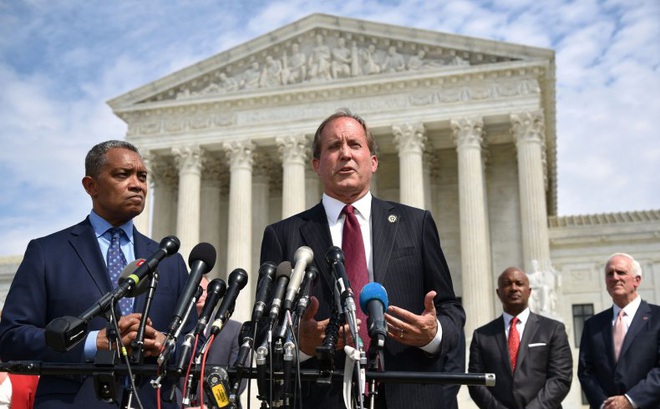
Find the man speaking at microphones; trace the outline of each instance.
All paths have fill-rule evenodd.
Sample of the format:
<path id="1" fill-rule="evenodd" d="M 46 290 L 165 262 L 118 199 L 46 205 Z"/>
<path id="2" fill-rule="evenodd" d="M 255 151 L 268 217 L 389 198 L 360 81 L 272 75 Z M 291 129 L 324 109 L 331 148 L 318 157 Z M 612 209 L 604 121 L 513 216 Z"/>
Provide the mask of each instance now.
<path id="1" fill-rule="evenodd" d="M 144 258 L 151 268 L 157 266 L 159 278 L 148 317 L 142 317 L 147 294 L 119 300 L 116 310 L 119 337 L 128 349 L 135 338 L 141 321 L 146 320 L 143 348 L 145 363 L 155 362 L 175 306 L 188 278 L 187 266 L 179 254 L 166 257 L 158 243 L 141 234 L 133 225 L 133 219 L 143 211 L 147 194 L 147 169 L 138 150 L 129 142 L 113 140 L 97 144 L 87 153 L 82 184 L 92 201 L 92 210 L 86 219 L 73 226 L 30 242 L 6 298 L 0 325 L 0 357 L 1 361 L 22 360 L 67 364 L 62 367 L 74 367 L 93 362 L 97 351 L 109 349 L 107 322 L 102 313 L 88 320 L 86 337 L 65 352 L 57 352 L 46 342 L 45 329 L 50 322 L 61 317 L 79 317 L 105 295 L 113 291 L 124 267 L 136 259 Z M 42 374 L 36 391 L 35 408 L 107 408 L 118 406 L 97 399 L 92 374 L 72 375 L 63 370 L 61 374 Z M 138 395 L 144 407 L 156 408 L 156 392 L 145 375 L 137 384 Z M 124 376 L 117 376 L 119 386 L 115 398 L 121 401 Z M 186 332 L 192 330 L 196 316 L 192 315 L 183 327 Z M 161 408 L 176 408 L 177 404 L 164 402 Z M 150 280 L 150 273 L 141 279 Z"/>
<path id="2" fill-rule="evenodd" d="M 300 349 L 305 368 L 320 368 L 315 349 L 322 344 L 332 308 L 334 279 L 324 256 L 331 246 L 340 247 L 345 256 L 345 271 L 356 297 L 366 283 L 373 281 L 378 282 L 386 289 L 390 304 L 385 315 L 387 323 L 387 339 L 382 350 L 384 371 L 441 372 L 444 356 L 457 345 L 465 320 L 465 314 L 455 295 L 448 267 L 441 246 L 436 226 L 430 212 L 374 197 L 370 191 L 372 176 L 378 168 L 377 145 L 362 118 L 345 109 L 325 118 L 314 135 L 312 165 L 323 186 L 324 193 L 320 203 L 310 209 L 267 227 L 264 233 L 261 250 L 261 261 L 279 262 L 294 259 L 294 252 L 303 245 L 314 251 L 313 266 L 319 270 L 320 276 L 311 293 L 310 304 L 301 322 Z M 390 383 L 381 383 L 376 404 L 377 408 L 438 408 L 444 406 L 445 400 L 442 385 Z M 343 408 L 341 381 L 333 382 L 331 386 L 319 385 L 313 382 L 303 382 L 300 398 L 303 408 Z M 345 334 L 349 344 L 354 346 L 345 323 L 339 331 L 335 361 L 340 368 L 344 362 L 343 347 Z M 359 333 L 363 334 L 367 324 L 363 316 Z"/>

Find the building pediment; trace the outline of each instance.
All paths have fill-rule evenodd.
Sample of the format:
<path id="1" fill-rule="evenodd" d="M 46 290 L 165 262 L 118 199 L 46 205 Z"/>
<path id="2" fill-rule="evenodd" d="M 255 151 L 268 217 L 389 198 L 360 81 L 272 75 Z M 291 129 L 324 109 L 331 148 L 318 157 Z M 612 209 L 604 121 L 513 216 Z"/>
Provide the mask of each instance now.
<path id="1" fill-rule="evenodd" d="M 294 91 L 298 92 L 323 86 L 357 83 L 373 80 L 384 81 L 389 76 L 398 78 L 440 71 L 465 73 L 468 66 L 477 69 L 496 64 L 510 67 L 512 62 L 548 61 L 554 59 L 552 50 L 542 49 L 449 34 L 319 14 L 314 14 L 181 70 L 109 101 L 116 113 L 127 110 L 144 109 L 155 106 L 186 104 L 213 99 L 240 98 L 273 92 Z"/>

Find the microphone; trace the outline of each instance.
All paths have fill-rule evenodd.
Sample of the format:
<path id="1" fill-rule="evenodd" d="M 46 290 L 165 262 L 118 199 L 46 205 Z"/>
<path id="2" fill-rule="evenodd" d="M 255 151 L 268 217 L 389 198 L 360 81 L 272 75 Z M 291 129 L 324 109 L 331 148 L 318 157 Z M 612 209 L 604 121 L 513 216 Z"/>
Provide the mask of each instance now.
<path id="1" fill-rule="evenodd" d="M 269 311 L 270 327 L 278 319 L 281 305 L 292 270 L 290 261 L 283 261 L 278 265 L 276 273 L 277 278 L 276 283 L 277 283 L 271 306 L 270 313 Z"/>
<path id="2" fill-rule="evenodd" d="M 183 317 L 186 312 L 190 300 L 199 286 L 203 274 L 208 273 L 214 266 L 216 259 L 216 250 L 211 244 L 203 242 L 196 245 L 191 251 L 189 258 L 189 265 L 191 269 L 188 279 L 182 292 L 179 297 L 172 320 L 168 329 L 168 339 L 173 336 L 181 325 Z"/>
<path id="3" fill-rule="evenodd" d="M 256 294 L 256 300 L 252 312 L 252 316 L 251 320 L 256 323 L 261 319 L 265 310 L 267 301 L 270 295 L 272 284 L 277 268 L 273 262 L 267 261 L 260 266 L 259 273 L 259 279 Z"/>
<path id="4" fill-rule="evenodd" d="M 118 279 L 118 285 L 120 285 L 131 275 L 136 271 L 139 266 L 140 266 L 147 261 L 143 258 L 140 258 L 133 261 L 126 266 Z M 149 281 L 145 280 L 140 280 L 136 286 L 127 292 L 125 296 L 130 298 L 135 297 L 145 292 L 149 287 Z"/>
<path id="5" fill-rule="evenodd" d="M 207 290 L 207 296 L 206 301 L 200 313 L 196 327 L 194 331 L 194 335 L 198 335 L 203 333 L 210 320 L 212 314 L 219 301 L 225 294 L 227 287 L 225 282 L 219 278 L 215 278 L 208 283 Z"/>
<path id="6" fill-rule="evenodd" d="M 300 286 L 305 274 L 305 270 L 313 261 L 314 254 L 311 248 L 302 245 L 294 254 L 294 267 L 290 277 L 286 291 L 286 295 L 283 304 L 283 308 L 290 311 L 292 308 L 294 300 L 299 290 Z"/>
<path id="7" fill-rule="evenodd" d="M 344 262 L 345 259 L 343 251 L 337 246 L 332 246 L 326 253 L 326 260 L 334 273 L 336 282 L 337 283 L 341 298 L 343 300 L 348 297 L 353 298 L 353 293 L 350 282 L 347 277 Z"/>
<path id="8" fill-rule="evenodd" d="M 308 306 L 309 302 L 309 298 L 312 286 L 315 285 L 319 275 L 318 269 L 311 264 L 307 269 L 304 277 L 300 287 L 300 297 L 297 304 L 296 309 L 296 315 L 300 318 L 304 314 Z"/>
<path id="9" fill-rule="evenodd" d="M 158 265 L 164 258 L 174 254 L 179 250 L 180 242 L 176 236 L 167 236 L 160 242 L 158 251 L 149 257 L 145 262 L 140 264 L 132 273 L 128 274 L 114 290 L 106 294 L 87 310 L 78 317 L 65 316 L 53 319 L 45 328 L 46 344 L 56 351 L 61 352 L 68 351 L 76 345 L 86 336 L 88 323 L 95 317 L 107 311 L 113 302 L 126 296 L 146 277 L 155 271 Z"/>
<path id="10" fill-rule="evenodd" d="M 235 302 L 239 293 L 245 286 L 248 280 L 248 276 L 245 270 L 238 268 L 231 272 L 228 278 L 228 284 L 227 291 L 217 312 L 211 330 L 211 334 L 217 335 L 220 331 L 233 312 Z"/>
<path id="11" fill-rule="evenodd" d="M 368 317 L 368 333 L 373 346 L 376 340 L 376 348 L 383 348 L 387 332 L 387 323 L 385 319 L 384 314 L 388 307 L 388 298 L 386 290 L 380 283 L 374 282 L 370 282 L 363 287 L 360 296 L 360 306 L 362 310 Z"/>

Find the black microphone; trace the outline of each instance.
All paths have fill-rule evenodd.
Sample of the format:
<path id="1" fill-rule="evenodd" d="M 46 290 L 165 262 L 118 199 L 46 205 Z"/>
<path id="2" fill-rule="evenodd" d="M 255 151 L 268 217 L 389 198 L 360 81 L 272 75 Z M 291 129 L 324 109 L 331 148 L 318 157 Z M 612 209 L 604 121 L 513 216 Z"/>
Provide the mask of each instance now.
<path id="1" fill-rule="evenodd" d="M 248 280 L 248 276 L 245 270 L 238 268 L 231 272 L 228 278 L 228 285 L 226 293 L 215 316 L 215 320 L 212 325 L 211 334 L 216 335 L 220 332 L 222 328 L 233 312 L 236 299 L 239 293 L 245 286 Z"/>
<path id="2" fill-rule="evenodd" d="M 207 290 L 207 297 L 204 305 L 200 313 L 194 333 L 195 336 L 203 333 L 209 322 L 212 314 L 219 301 L 225 294 L 227 287 L 225 281 L 219 278 L 215 278 L 208 283 Z"/>
<path id="3" fill-rule="evenodd" d="M 183 317 L 186 311 L 190 300 L 199 286 L 203 274 L 207 273 L 213 268 L 216 261 L 216 250 L 211 244 L 203 242 L 196 245 L 191 251 L 189 258 L 189 266 L 191 269 L 189 277 L 181 294 L 180 295 L 176 305 L 172 320 L 168 329 L 168 338 L 172 337 L 182 324 Z"/>
<path id="4" fill-rule="evenodd" d="M 288 282 L 292 271 L 292 267 L 290 261 L 283 261 L 278 265 L 276 273 L 276 287 L 272 302 L 271 303 L 271 308 L 269 313 L 270 327 L 278 319 L 283 297 L 284 297 Z"/>
<path id="5" fill-rule="evenodd" d="M 345 259 L 343 251 L 337 246 L 332 246 L 326 253 L 326 261 L 331 268 L 335 276 L 336 283 L 337 283 L 341 298 L 343 300 L 347 297 L 353 297 L 353 293 L 350 282 L 347 277 L 344 262 Z"/>
<path id="6" fill-rule="evenodd" d="M 374 282 L 370 282 L 363 287 L 360 296 L 360 306 L 362 310 L 368 317 L 368 332 L 372 345 L 375 345 L 379 349 L 384 347 L 385 339 L 387 335 L 387 323 L 384 314 L 388 307 L 388 298 L 386 290 L 380 283 Z"/>
<path id="7" fill-rule="evenodd" d="M 121 273 L 118 279 L 118 285 L 122 284 L 130 275 L 134 274 L 139 266 L 146 262 L 146 259 L 140 258 L 133 261 L 127 265 Z M 127 292 L 125 296 L 130 298 L 135 297 L 145 292 L 149 287 L 149 280 L 140 280 L 136 286 Z"/>
<path id="8" fill-rule="evenodd" d="M 77 317 L 68 316 L 56 318 L 49 323 L 45 329 L 46 344 L 56 351 L 61 352 L 68 351 L 76 345 L 86 336 L 88 323 L 95 317 L 106 312 L 113 302 L 126 296 L 134 290 L 139 283 L 156 270 L 159 263 L 166 257 L 174 254 L 179 250 L 180 242 L 176 236 L 167 236 L 160 242 L 158 251 L 152 255 L 142 264 L 119 283 L 116 288 L 99 299 L 94 305 Z"/>
<path id="9" fill-rule="evenodd" d="M 307 266 L 310 265 L 313 261 L 314 254 L 311 248 L 304 246 L 300 246 L 294 254 L 294 267 L 289 280 L 283 305 L 284 310 L 291 310 L 293 306 L 294 300 L 299 291 L 300 286 L 303 280 Z"/>
<path id="10" fill-rule="evenodd" d="M 304 277 L 300 287 L 300 297 L 296 306 L 296 315 L 300 318 L 304 314 L 309 304 L 309 299 L 312 286 L 315 285 L 319 275 L 318 269 L 311 264 L 307 269 Z"/>
<path id="11" fill-rule="evenodd" d="M 273 262 L 267 261 L 260 266 L 259 273 L 259 279 L 256 294 L 256 300 L 252 312 L 252 321 L 256 323 L 261 319 L 265 310 L 267 302 L 270 296 L 273 279 L 274 279 L 277 267 Z"/>

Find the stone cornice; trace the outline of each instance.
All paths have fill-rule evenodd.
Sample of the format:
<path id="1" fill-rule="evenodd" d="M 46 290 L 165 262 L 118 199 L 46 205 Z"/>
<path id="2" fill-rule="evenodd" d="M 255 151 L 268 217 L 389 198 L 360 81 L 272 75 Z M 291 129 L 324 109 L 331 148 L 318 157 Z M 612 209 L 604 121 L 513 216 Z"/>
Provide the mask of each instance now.
<path id="1" fill-rule="evenodd" d="M 650 210 L 646 211 L 621 212 L 613 213 L 591 214 L 584 215 L 562 216 L 552 216 L 548 218 L 549 227 L 553 228 L 570 227 L 599 226 L 620 224 L 643 223 L 660 223 L 660 210 Z"/>

